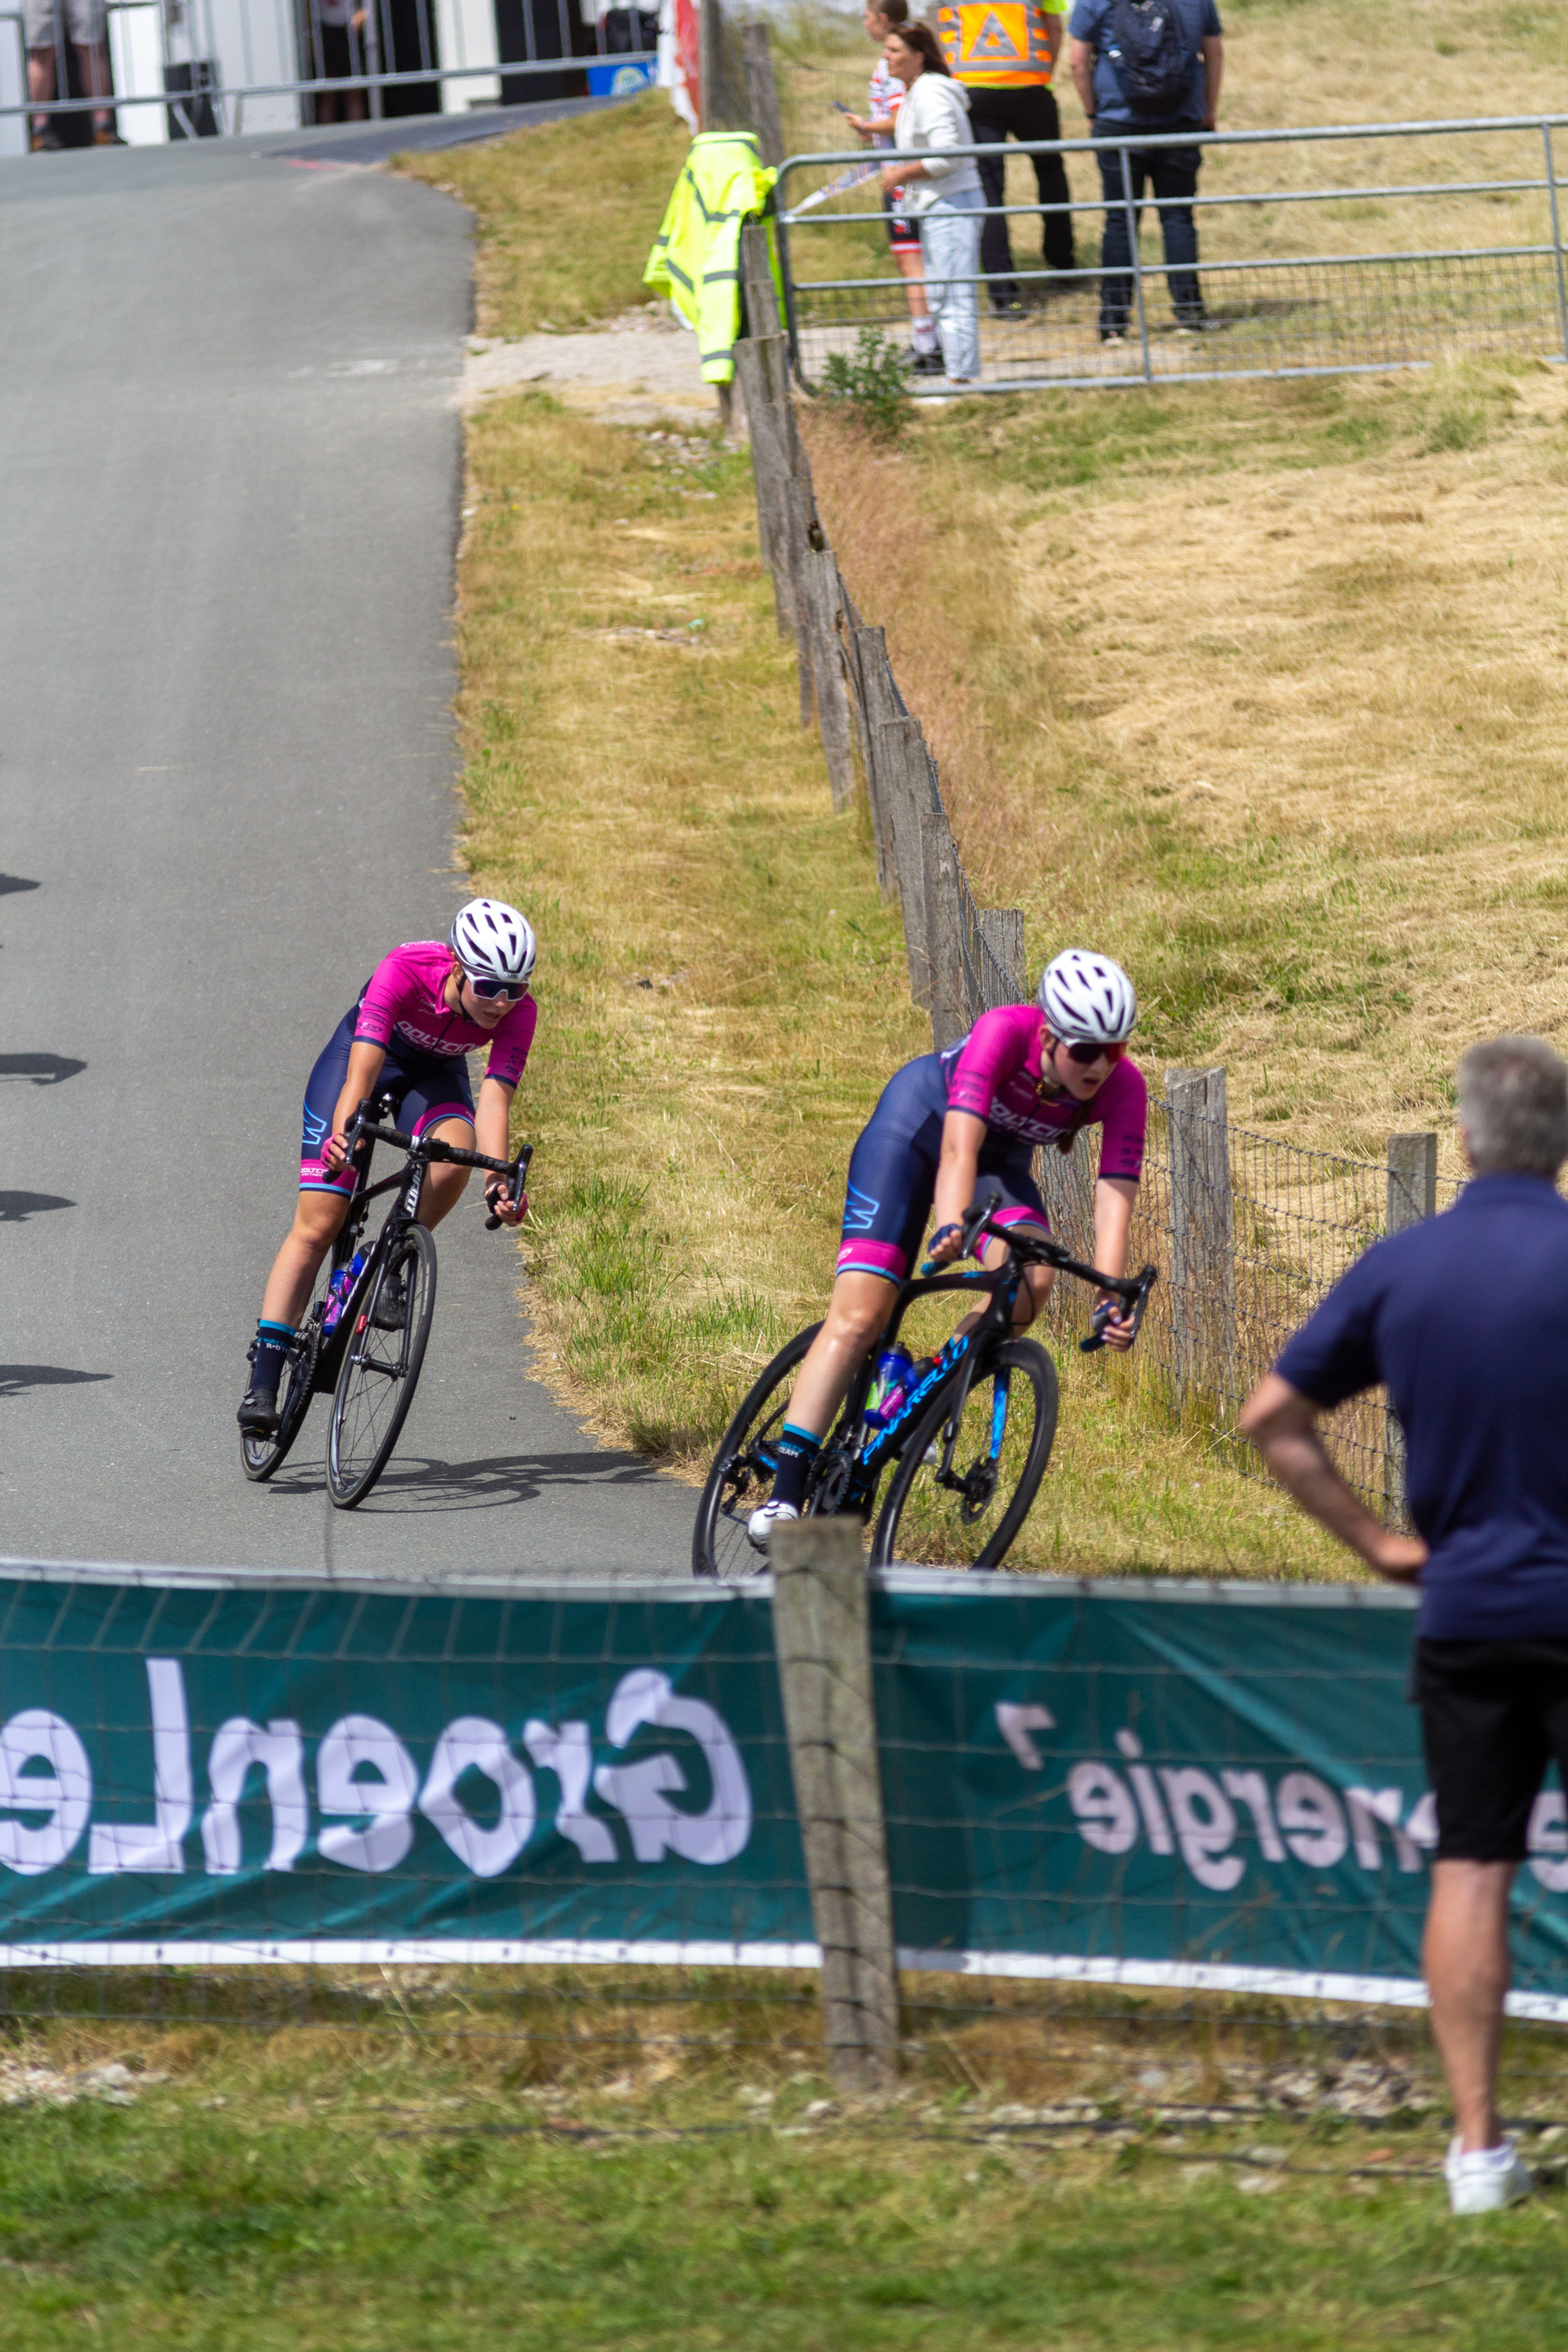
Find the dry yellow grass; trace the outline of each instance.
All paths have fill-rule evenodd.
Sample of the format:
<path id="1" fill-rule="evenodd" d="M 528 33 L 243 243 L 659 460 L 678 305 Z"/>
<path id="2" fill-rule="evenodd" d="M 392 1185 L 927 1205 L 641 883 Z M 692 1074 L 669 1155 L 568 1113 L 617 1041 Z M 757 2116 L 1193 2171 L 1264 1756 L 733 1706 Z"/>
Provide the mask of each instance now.
<path id="1" fill-rule="evenodd" d="M 1377 1158 L 1391 1129 L 1435 1125 L 1453 1173 L 1448 1086 L 1458 1050 L 1477 1034 L 1525 1025 L 1568 1043 L 1568 966 L 1554 908 L 1568 887 L 1568 813 L 1561 749 L 1568 703 L 1565 551 L 1556 517 L 1568 468 L 1564 387 L 1554 370 L 1471 365 L 1421 378 L 1316 388 L 1208 389 L 1052 411 L 1024 404 L 922 427 L 905 454 L 871 460 L 819 446 L 818 470 L 840 558 L 867 608 L 887 622 L 900 674 L 942 757 L 965 852 L 986 897 L 1026 904 L 1036 953 L 1084 929 L 1121 950 L 1149 992 L 1148 1041 L 1155 1061 L 1224 1060 L 1234 1116 L 1303 1142 Z M 1085 480 L 1060 480 L 1064 454 Z"/>

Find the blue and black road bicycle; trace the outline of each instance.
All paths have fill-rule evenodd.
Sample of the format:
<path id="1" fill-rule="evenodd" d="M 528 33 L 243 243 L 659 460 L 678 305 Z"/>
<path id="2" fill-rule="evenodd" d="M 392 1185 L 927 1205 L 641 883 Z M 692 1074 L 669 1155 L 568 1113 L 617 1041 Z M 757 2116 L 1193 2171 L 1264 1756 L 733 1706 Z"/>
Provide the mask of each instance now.
<path id="1" fill-rule="evenodd" d="M 983 1234 L 1004 1241 L 1009 1255 L 994 1271 L 923 1273 L 900 1284 L 889 1325 L 861 1367 L 816 1465 L 805 1501 L 806 1513 L 854 1514 L 871 1529 L 869 1565 L 889 1565 L 900 1556 L 941 1565 L 993 1568 L 1002 1563 L 1024 1522 L 1047 1469 L 1058 1416 L 1056 1365 L 1043 1346 L 1013 1332 L 1013 1316 L 1026 1265 L 1042 1264 L 1096 1286 L 1130 1310 L 1135 1337 L 1157 1272 L 1152 1265 L 1124 1279 L 1104 1276 L 1034 1227 L 994 1224 L 1000 1194 L 984 1194 L 963 1221 L 963 1250 L 966 1256 Z M 786 1343 L 747 1395 L 719 1446 L 703 1491 L 693 1539 L 693 1573 L 731 1580 L 756 1572 L 765 1564 L 746 1536 L 746 1522 L 773 1488 L 776 1447 L 797 1370 L 820 1326 L 813 1325 Z M 895 1346 L 906 1314 L 917 1301 L 945 1292 L 987 1301 L 974 1328 L 950 1339 L 937 1357 L 920 1360 L 881 1410 L 867 1412 L 879 1359 Z M 1099 1317 L 1083 1349 L 1103 1345 Z"/>
<path id="2" fill-rule="evenodd" d="M 312 1299 L 288 1352 L 280 1390 L 279 1427 L 269 1437 L 242 1433 L 242 1464 L 248 1479 L 265 1482 L 278 1470 L 301 1431 L 313 1395 L 329 1392 L 333 1399 L 327 1449 L 328 1489 L 334 1507 L 351 1509 L 368 1495 L 391 1456 L 416 1389 L 434 1313 L 437 1261 L 433 1235 L 417 1219 L 428 1168 L 437 1161 L 479 1168 L 507 1178 L 514 1203 L 523 1196 L 531 1146 L 507 1162 L 429 1138 L 417 1140 L 372 1118 L 377 1108 L 390 1118 L 394 1097 L 364 1098 L 346 1132 L 357 1178 L 349 1214 L 321 1270 Z M 406 1154 L 403 1168 L 372 1186 L 368 1180 L 374 1148 L 379 1142 Z M 370 1204 L 390 1194 L 392 1204 L 374 1241 L 365 1241 Z M 487 1215 L 487 1229 L 499 1229 L 501 1220 Z"/>

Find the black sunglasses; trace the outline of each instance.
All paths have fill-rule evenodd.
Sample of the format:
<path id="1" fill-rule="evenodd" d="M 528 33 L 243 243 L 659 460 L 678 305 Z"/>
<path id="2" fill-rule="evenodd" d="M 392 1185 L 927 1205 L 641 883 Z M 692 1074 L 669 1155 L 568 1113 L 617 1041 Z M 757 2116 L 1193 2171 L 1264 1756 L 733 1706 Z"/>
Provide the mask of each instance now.
<path id="1" fill-rule="evenodd" d="M 1081 1066 L 1090 1066 L 1103 1057 L 1113 1065 L 1122 1058 L 1126 1049 L 1122 1043 L 1070 1043 L 1067 1048 L 1070 1059 Z"/>

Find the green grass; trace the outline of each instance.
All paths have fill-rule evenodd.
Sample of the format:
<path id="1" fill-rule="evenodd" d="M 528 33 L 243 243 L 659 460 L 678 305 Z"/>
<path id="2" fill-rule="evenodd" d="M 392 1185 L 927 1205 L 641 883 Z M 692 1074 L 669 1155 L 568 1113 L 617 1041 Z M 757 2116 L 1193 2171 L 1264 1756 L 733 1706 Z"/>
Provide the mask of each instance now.
<path id="1" fill-rule="evenodd" d="M 1454 2224 L 1432 2173 L 1444 2128 L 1438 2116 L 1171 2125 L 1134 2097 L 1096 2129 L 1021 2128 L 966 2090 L 912 2084 L 890 2110 L 822 2114 L 819 2075 L 751 2054 L 705 2081 L 507 2087 L 500 2064 L 466 2065 L 455 2044 L 385 2033 L 229 2038 L 208 2032 L 143 2053 L 174 2074 L 125 2106 L 8 2107 L 0 2122 L 0 2334 L 9 2352 L 147 2343 L 178 2352 L 489 2352 L 546 2344 L 564 2352 L 1192 2352 L 1192 2347 L 1371 2352 L 1393 2338 L 1521 2352 L 1556 2345 L 1568 2320 L 1561 2194 L 1478 2223 Z"/>
<path id="2" fill-rule="evenodd" d="M 512 338 L 547 327 L 574 329 L 647 299 L 641 278 L 662 214 L 684 163 L 689 137 L 661 90 L 605 112 L 526 130 L 499 141 L 395 159 L 395 169 L 458 197 L 479 215 L 484 247 L 477 324 L 483 334 Z"/>

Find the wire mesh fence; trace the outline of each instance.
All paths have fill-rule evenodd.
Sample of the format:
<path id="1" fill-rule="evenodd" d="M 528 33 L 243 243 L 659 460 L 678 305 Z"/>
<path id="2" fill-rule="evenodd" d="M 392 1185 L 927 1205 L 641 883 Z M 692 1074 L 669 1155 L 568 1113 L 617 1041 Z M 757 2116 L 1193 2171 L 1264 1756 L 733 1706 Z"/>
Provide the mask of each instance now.
<path id="1" fill-rule="evenodd" d="M 1148 1148 L 1130 1240 L 1130 1261 L 1160 1268 L 1139 1344 L 1139 1375 L 1173 1412 L 1184 1414 L 1226 1449 L 1237 1470 L 1264 1475 L 1251 1445 L 1233 1439 L 1240 1406 L 1285 1344 L 1358 1255 L 1389 1230 L 1389 1166 L 1304 1149 L 1154 1098 L 1151 1100 Z M 1403 1523 L 1402 1455 L 1382 1390 L 1351 1400 L 1327 1423 L 1331 1449 L 1348 1480 L 1378 1512 Z M 1057 1234 L 1079 1255 L 1092 1256 L 1095 1145 L 1085 1134 L 1067 1160 L 1051 1151 L 1038 1155 L 1037 1170 Z M 1079 1286 L 1058 1285 L 1047 1310 L 1048 1325 L 1066 1341 L 1085 1335 L 1091 1303 Z M 1435 1208 L 1449 1207 L 1460 1187 L 1452 1179 L 1435 1179 Z"/>
<path id="2" fill-rule="evenodd" d="M 1047 267 L 1023 250 L 1042 218 L 1039 205 L 1009 201 L 981 214 L 1019 247 L 1002 280 L 981 272 L 952 283 L 974 288 L 980 313 L 979 390 L 1370 372 L 1430 363 L 1444 357 L 1505 352 L 1568 360 L 1568 284 L 1561 215 L 1558 137 L 1568 117 L 1549 116 L 1203 136 L 1015 144 L 1004 151 L 1016 184 L 1029 156 L 1059 156 L 1069 170 L 1078 267 Z M 792 156 L 780 174 L 779 238 L 793 363 L 804 385 L 815 390 L 834 353 L 850 354 L 865 329 L 896 339 L 909 327 L 905 286 L 891 266 L 876 182 L 848 185 L 855 150 Z M 1142 194 L 1141 163 L 1165 147 L 1203 156 L 1198 193 L 1190 198 Z M 1166 229 L 1190 216 L 1202 251 L 1198 263 L 1162 250 Z M 1380 179 L 1376 163 L 1397 142 L 1403 176 Z M 947 387 L 935 376 L 912 382 L 915 396 L 941 396 Z M 1103 222 L 1106 249 L 1093 252 Z"/>

